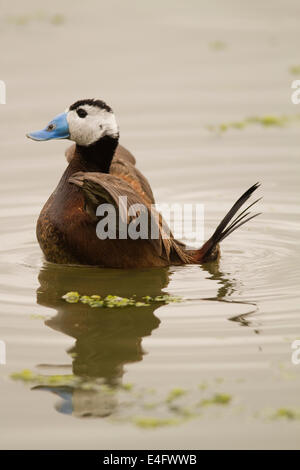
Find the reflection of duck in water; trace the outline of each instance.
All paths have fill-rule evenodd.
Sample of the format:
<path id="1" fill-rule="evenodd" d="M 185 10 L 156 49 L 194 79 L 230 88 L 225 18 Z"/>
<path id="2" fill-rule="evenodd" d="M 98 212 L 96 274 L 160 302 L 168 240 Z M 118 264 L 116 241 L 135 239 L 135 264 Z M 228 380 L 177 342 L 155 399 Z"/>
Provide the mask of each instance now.
<path id="1" fill-rule="evenodd" d="M 77 145 L 68 152 L 69 164 L 56 189 L 45 204 L 37 223 L 37 236 L 41 247 L 47 260 L 55 263 L 93 265 L 124 268 L 159 267 L 172 265 L 197 264 L 219 258 L 219 243 L 231 233 L 253 217 L 249 215 L 248 208 L 236 215 L 239 210 L 257 188 L 257 184 L 248 189 L 225 216 L 209 240 L 199 250 L 190 250 L 177 240 L 170 234 L 166 225 L 151 206 L 155 202 L 148 182 L 135 166 L 135 159 L 128 151 L 119 145 L 119 132 L 113 110 L 101 100 L 85 99 L 76 102 L 49 123 L 46 129 L 28 134 L 33 140 L 68 139 L 74 140 Z M 102 204 L 109 204 L 113 210 L 112 223 L 112 235 L 104 237 L 107 231 L 103 222 L 100 240 L 95 229 L 100 221 L 97 209 Z M 133 221 L 123 212 L 137 206 L 144 217 L 137 216 L 137 208 L 132 216 Z M 121 229 L 118 223 L 120 213 L 125 226 Z M 141 219 L 145 230 L 141 236 Z M 123 198 L 121 203 L 119 197 Z"/>
<path id="2" fill-rule="evenodd" d="M 72 360 L 73 374 L 84 383 L 96 382 L 98 385 L 105 384 L 113 387 L 121 385 L 124 368 L 126 364 L 143 360 L 142 338 L 150 335 L 154 329 L 158 328 L 160 321 L 154 314 L 159 304 L 137 308 L 133 306 L 122 308 L 92 308 L 85 304 L 72 305 L 62 301 L 61 296 L 68 291 L 75 290 L 88 295 L 98 293 L 105 295 L 113 293 L 122 296 L 131 297 L 134 293 L 138 298 L 145 295 L 156 296 L 162 294 L 162 289 L 168 286 L 169 274 L 166 268 L 157 269 L 124 271 L 121 285 L 119 274 L 114 270 L 79 267 L 67 267 L 51 264 L 45 264 L 39 275 L 40 286 L 37 291 L 37 302 L 41 305 L 56 309 L 58 314 L 46 321 L 47 326 L 70 336 L 76 339 L 74 346 L 69 350 Z M 59 411 L 80 416 L 90 415 L 97 416 L 108 416 L 117 405 L 117 398 L 100 387 L 91 390 L 80 387 L 56 387 L 41 387 L 55 393 L 62 398 L 62 402 L 59 406 Z"/>

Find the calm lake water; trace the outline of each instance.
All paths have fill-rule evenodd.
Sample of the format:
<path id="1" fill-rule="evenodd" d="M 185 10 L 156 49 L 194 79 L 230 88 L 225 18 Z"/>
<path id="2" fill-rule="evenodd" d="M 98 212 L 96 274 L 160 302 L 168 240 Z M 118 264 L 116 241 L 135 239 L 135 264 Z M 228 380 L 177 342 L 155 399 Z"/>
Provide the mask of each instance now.
<path id="1" fill-rule="evenodd" d="M 300 125 L 296 122 L 281 126 L 250 125 L 218 134 L 205 126 L 237 121 L 253 116 L 295 116 L 300 108 L 290 102 L 292 80 L 300 77 L 291 75 L 289 68 L 299 63 L 300 4 L 296 1 L 259 2 L 217 1 L 111 1 L 61 2 L 54 0 L 42 10 L 39 2 L 1 2 L 0 25 L 1 63 L 0 79 L 7 83 L 7 105 L 0 105 L 1 192 L 0 207 L 0 337 L 7 345 L 7 364 L 0 365 L 1 395 L 0 406 L 1 448 L 109 448 L 299 448 L 300 366 L 291 364 L 292 342 L 300 338 L 299 283 L 300 265 L 299 242 L 299 189 Z M 35 225 L 40 209 L 56 185 L 66 165 L 63 153 L 69 142 L 36 143 L 25 139 L 25 133 L 40 128 L 77 99 L 96 96 L 105 99 L 115 110 L 121 128 L 121 142 L 135 154 L 139 167 L 149 179 L 158 202 L 204 203 L 206 238 L 239 195 L 256 181 L 262 182 L 260 209 L 263 214 L 225 240 L 219 264 L 127 271 L 45 264 L 35 236 Z M 71 290 L 84 294 L 151 295 L 169 294 L 183 297 L 184 302 L 165 305 L 159 302 L 148 307 L 104 310 L 65 303 L 60 296 Z M 26 370 L 40 375 L 37 382 L 12 380 L 11 375 Z"/>

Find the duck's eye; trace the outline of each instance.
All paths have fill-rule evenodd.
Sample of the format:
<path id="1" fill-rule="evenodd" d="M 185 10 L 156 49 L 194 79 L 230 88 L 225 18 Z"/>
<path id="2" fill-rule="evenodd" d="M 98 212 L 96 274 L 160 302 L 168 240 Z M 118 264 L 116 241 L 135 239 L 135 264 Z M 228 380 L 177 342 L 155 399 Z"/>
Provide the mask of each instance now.
<path id="1" fill-rule="evenodd" d="M 51 131 L 55 129 L 56 127 L 57 126 L 53 123 L 52 123 L 50 124 L 49 124 L 46 130 L 50 132 Z"/>
<path id="2" fill-rule="evenodd" d="M 76 110 L 77 113 L 80 118 L 85 118 L 87 116 L 87 112 L 84 109 L 80 108 Z"/>

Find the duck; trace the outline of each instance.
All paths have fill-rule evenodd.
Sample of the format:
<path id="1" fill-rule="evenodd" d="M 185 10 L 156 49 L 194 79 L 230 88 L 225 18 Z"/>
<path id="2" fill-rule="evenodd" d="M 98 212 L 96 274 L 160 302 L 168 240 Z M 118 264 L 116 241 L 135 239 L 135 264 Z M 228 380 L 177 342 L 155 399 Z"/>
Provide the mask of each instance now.
<path id="1" fill-rule="evenodd" d="M 259 186 L 259 182 L 252 185 L 234 204 L 219 224 L 209 239 L 198 249 L 191 249 L 173 236 L 162 216 L 155 209 L 155 200 L 150 184 L 144 175 L 137 169 L 135 156 L 119 143 L 119 129 L 113 109 L 100 99 L 79 99 L 51 121 L 44 129 L 28 133 L 27 137 L 36 141 L 46 141 L 54 139 L 68 139 L 75 143 L 65 151 L 68 164 L 57 186 L 43 207 L 37 221 L 36 231 L 37 239 L 46 261 L 58 264 L 100 266 L 106 268 L 139 268 L 162 267 L 173 265 L 200 264 L 218 260 L 220 256 L 220 242 L 238 228 L 259 214 L 252 214 L 247 210 L 260 200 L 259 198 L 238 214 L 240 209 Z M 124 229 L 129 230 L 130 224 L 134 224 L 143 210 L 147 213 L 148 220 L 154 221 L 157 236 L 137 237 L 124 236 Z M 115 236 L 100 236 L 97 228 L 104 214 L 99 215 L 98 207 L 109 204 L 118 214 Z M 136 205 L 142 209 L 130 217 L 126 209 Z"/>

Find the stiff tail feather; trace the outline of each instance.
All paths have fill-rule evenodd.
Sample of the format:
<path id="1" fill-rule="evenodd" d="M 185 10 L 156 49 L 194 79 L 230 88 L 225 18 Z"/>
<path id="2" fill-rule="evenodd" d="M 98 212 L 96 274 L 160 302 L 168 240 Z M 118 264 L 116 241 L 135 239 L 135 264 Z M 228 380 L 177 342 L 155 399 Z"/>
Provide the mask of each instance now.
<path id="1" fill-rule="evenodd" d="M 236 202 L 222 220 L 211 237 L 209 239 L 196 253 L 194 261 L 201 263 L 217 257 L 218 255 L 214 256 L 218 244 L 234 231 L 241 226 L 255 217 L 261 214 L 256 212 L 254 215 L 250 215 L 249 209 L 255 204 L 263 198 L 260 198 L 256 200 L 240 213 L 236 215 L 239 210 L 250 197 L 255 190 L 260 186 L 260 183 L 256 183 L 247 190 Z"/>

